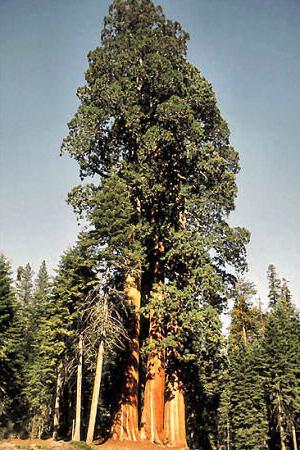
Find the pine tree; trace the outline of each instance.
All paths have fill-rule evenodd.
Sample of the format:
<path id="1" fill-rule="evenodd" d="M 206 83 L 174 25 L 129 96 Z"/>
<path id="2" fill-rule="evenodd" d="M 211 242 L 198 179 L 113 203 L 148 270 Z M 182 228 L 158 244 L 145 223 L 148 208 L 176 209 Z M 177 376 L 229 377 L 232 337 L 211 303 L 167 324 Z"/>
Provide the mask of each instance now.
<path id="1" fill-rule="evenodd" d="M 219 111 L 211 85 L 186 58 L 188 36 L 179 23 L 167 20 L 160 7 L 155 6 L 151 0 L 115 0 L 110 7 L 101 36 L 101 46 L 88 54 L 89 65 L 86 75 L 86 85 L 78 89 L 79 109 L 69 124 L 69 134 L 63 142 L 62 150 L 78 161 L 82 178 L 92 175 L 96 178 L 94 184 L 75 188 L 70 196 L 70 201 L 80 214 L 87 213 L 91 223 L 89 239 L 95 239 L 103 227 L 106 231 L 100 241 L 105 245 L 104 252 L 100 252 L 115 275 L 120 277 L 124 296 L 128 296 L 126 279 L 135 280 L 136 299 L 135 307 L 137 312 L 142 292 L 148 314 L 149 333 L 147 373 L 142 420 L 142 436 L 156 442 L 167 440 L 169 444 L 185 446 L 184 405 L 185 388 L 180 367 L 185 344 L 190 340 L 187 331 L 192 314 L 208 303 L 221 310 L 235 278 L 227 271 L 228 265 L 239 271 L 245 269 L 245 246 L 250 236 L 245 229 L 230 227 L 226 219 L 234 206 L 236 187 L 235 177 L 239 169 L 238 155 L 229 142 L 229 130 Z M 135 439 L 137 430 L 137 409 L 131 412 L 134 425 L 124 431 L 127 438 Z M 136 315 L 132 344 L 138 339 L 139 319 Z M 131 385 L 130 402 L 136 402 L 136 382 Z M 126 396 L 122 395 L 120 410 L 126 410 Z M 164 423 L 164 414 L 175 427 L 171 432 L 168 422 Z M 124 373 L 132 373 L 133 364 L 129 363 Z M 111 208 L 107 210 L 104 206 L 110 197 Z M 118 198 L 122 192 L 126 194 L 118 205 Z M 176 409 L 181 412 L 179 417 L 173 416 Z M 115 248 L 117 241 L 121 243 L 120 249 Z M 115 426 L 116 436 L 121 436 Z M 165 401 L 165 385 L 168 393 Z M 138 379 L 136 369 L 133 376 Z"/>
<path id="2" fill-rule="evenodd" d="M 228 367 L 225 376 L 219 411 L 219 437 L 225 448 L 238 450 L 243 449 L 268 449 L 268 437 L 269 426 L 268 422 L 267 405 L 265 399 L 265 390 L 266 380 L 264 374 L 264 358 L 259 310 L 253 306 L 253 296 L 257 293 L 253 284 L 244 279 L 239 279 L 233 291 L 234 304 L 231 313 L 232 318 L 228 340 Z"/>
<path id="3" fill-rule="evenodd" d="M 21 391 L 23 386 L 24 352 L 23 327 L 22 316 L 20 313 L 20 308 L 17 302 L 13 285 L 10 265 L 4 256 L 0 254 L 0 436 L 6 436 L 10 434 L 19 433 L 23 428 L 25 415 L 24 410 L 25 406 Z"/>
<path id="4" fill-rule="evenodd" d="M 281 284 L 280 280 L 277 275 L 275 266 L 273 264 L 269 264 L 267 272 L 267 276 L 269 284 L 269 295 L 268 293 L 269 300 L 269 304 L 270 306 L 274 306 L 280 297 L 281 295 Z"/>
<path id="5" fill-rule="evenodd" d="M 190 321 L 192 333 L 190 335 L 192 345 L 185 347 L 183 359 L 183 370 L 186 375 L 185 377 L 186 393 L 188 401 L 187 416 L 187 427 L 191 448 L 217 448 L 218 444 L 218 409 L 224 382 L 224 376 L 227 366 L 227 362 L 224 350 L 225 344 L 222 332 L 222 324 L 217 310 L 211 306 L 207 306 L 198 311 L 197 315 L 193 315 Z"/>
<path id="6" fill-rule="evenodd" d="M 33 335 L 33 329 L 32 331 L 34 309 L 33 298 L 33 277 L 34 273 L 29 263 L 27 263 L 24 267 L 22 266 L 18 267 L 17 271 L 16 288 L 17 297 L 19 304 L 20 313 L 22 317 L 24 338 L 24 353 L 25 361 L 29 361 L 31 356 L 32 349 Z"/>
<path id="7" fill-rule="evenodd" d="M 240 279 L 239 278 L 233 291 L 234 304 L 231 312 L 230 337 L 230 346 L 239 345 L 241 338 L 245 345 L 255 340 L 259 335 L 260 324 L 258 319 L 259 313 L 258 309 L 254 307 L 252 303 L 253 297 L 256 293 L 256 290 L 254 284 L 244 279 Z"/>
<path id="8" fill-rule="evenodd" d="M 265 399 L 265 380 L 263 374 L 263 366 L 264 362 L 260 343 L 256 342 L 250 346 L 245 347 L 243 343 L 238 352 L 230 356 L 229 383 L 229 413 L 230 435 L 231 448 L 237 450 L 241 449 L 250 450 L 256 449 L 261 450 L 268 448 L 268 420 L 267 407 Z"/>
<path id="9" fill-rule="evenodd" d="M 33 294 L 33 270 L 28 262 L 25 267 L 21 266 L 17 268 L 17 278 L 16 287 L 17 293 L 19 300 L 23 307 L 28 307 L 31 305 Z"/>
<path id="10" fill-rule="evenodd" d="M 31 429 L 32 436 L 49 436 L 53 430 L 53 414 L 58 381 L 62 385 L 70 374 L 73 368 L 70 364 L 70 359 L 76 359 L 77 331 L 80 318 L 79 308 L 84 300 L 85 292 L 87 293 L 94 279 L 90 261 L 84 253 L 79 241 L 77 245 L 65 253 L 61 259 L 56 276 L 54 280 L 51 295 L 48 290 L 47 276 L 44 263 L 42 264 L 37 281 L 35 295 L 36 302 L 43 294 L 43 310 L 40 315 L 40 322 L 36 332 L 33 351 L 34 357 L 28 369 L 27 377 L 28 381 L 24 390 L 30 407 Z M 62 386 L 58 390 L 61 398 L 62 392 Z M 62 403 L 60 398 L 58 403 Z M 55 426 L 59 428 L 60 424 Z"/>
<path id="11" fill-rule="evenodd" d="M 295 438 L 296 429 L 299 429 L 300 393 L 300 324 L 299 315 L 292 304 L 283 296 L 273 307 L 267 318 L 266 322 L 264 346 L 265 371 L 268 384 L 267 391 L 269 400 L 271 423 L 273 432 L 273 436 L 281 448 L 288 448 L 288 442 L 292 443 Z"/>
<path id="12" fill-rule="evenodd" d="M 3 255 L 0 255 L 0 375 L 0 421 L 1 435 L 5 424 L 10 401 L 8 390 L 11 379 L 10 367 L 9 366 L 11 362 L 7 360 L 7 342 L 9 330 L 13 322 L 14 313 L 15 297 L 12 285 L 11 272 L 9 264 Z"/>

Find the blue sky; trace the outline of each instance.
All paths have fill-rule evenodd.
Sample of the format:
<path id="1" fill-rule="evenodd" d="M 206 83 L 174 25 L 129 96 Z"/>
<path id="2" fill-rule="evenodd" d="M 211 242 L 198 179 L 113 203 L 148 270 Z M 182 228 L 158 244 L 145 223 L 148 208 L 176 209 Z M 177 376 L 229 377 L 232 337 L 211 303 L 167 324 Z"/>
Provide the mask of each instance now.
<path id="1" fill-rule="evenodd" d="M 236 210 L 230 219 L 233 224 L 245 226 L 251 231 L 252 237 L 248 250 L 249 278 L 255 282 L 263 300 L 267 293 L 266 270 L 269 263 L 275 264 L 281 276 L 288 279 L 295 299 L 300 306 L 300 186 L 300 25 L 300 1 L 294 0 L 160 0 L 166 15 L 181 22 L 191 36 L 188 57 L 213 84 L 223 117 L 229 122 L 232 142 L 240 154 L 242 168 L 238 178 L 239 193 Z M 66 157 L 59 157 L 60 144 L 67 131 L 66 125 L 77 108 L 76 88 L 84 83 L 84 72 L 87 66 L 86 52 L 99 44 L 100 30 L 109 2 L 103 0 L 0 0 L 0 148 L 0 248 L 10 260 L 14 268 L 29 261 L 36 271 L 44 258 L 53 269 L 64 249 L 73 243 L 78 232 L 75 215 L 65 201 L 67 193 L 79 180 L 77 164 Z"/>

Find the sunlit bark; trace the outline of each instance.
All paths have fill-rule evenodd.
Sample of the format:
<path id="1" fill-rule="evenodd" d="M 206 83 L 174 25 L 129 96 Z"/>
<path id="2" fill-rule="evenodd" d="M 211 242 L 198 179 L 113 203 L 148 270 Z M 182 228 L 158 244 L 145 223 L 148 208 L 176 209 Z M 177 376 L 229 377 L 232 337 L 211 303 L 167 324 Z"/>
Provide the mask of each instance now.
<path id="1" fill-rule="evenodd" d="M 80 336 L 78 348 L 79 358 L 77 370 L 77 379 L 76 402 L 76 410 L 75 425 L 75 429 L 73 439 L 77 441 L 80 441 L 81 437 L 81 408 L 82 386 L 82 375 L 83 353 L 83 341 L 82 336 Z"/>
<path id="2" fill-rule="evenodd" d="M 103 362 L 104 348 L 104 344 L 103 339 L 100 343 L 98 350 L 97 359 L 96 371 L 95 375 L 94 382 L 90 412 L 87 436 L 86 442 L 91 443 L 93 442 L 95 426 L 96 422 L 97 411 L 101 384 L 102 372 Z"/>
<path id="3" fill-rule="evenodd" d="M 114 420 L 112 431 L 112 435 L 114 439 L 123 440 L 130 440 L 135 441 L 139 440 L 138 417 L 138 398 L 139 376 L 139 345 L 140 323 L 140 305 L 141 301 L 140 284 L 139 276 L 134 276 L 129 274 L 126 279 L 124 290 L 126 294 L 128 303 L 133 309 L 133 314 L 131 334 L 131 345 L 130 345 L 128 361 L 125 371 L 124 385 L 122 390 L 119 408 Z"/>
<path id="4" fill-rule="evenodd" d="M 164 428 L 166 441 L 169 446 L 184 449 L 188 449 L 186 438 L 185 415 L 185 401 L 183 387 L 181 382 L 179 379 L 177 372 L 172 374 L 172 378 L 168 381 L 165 407 Z"/>

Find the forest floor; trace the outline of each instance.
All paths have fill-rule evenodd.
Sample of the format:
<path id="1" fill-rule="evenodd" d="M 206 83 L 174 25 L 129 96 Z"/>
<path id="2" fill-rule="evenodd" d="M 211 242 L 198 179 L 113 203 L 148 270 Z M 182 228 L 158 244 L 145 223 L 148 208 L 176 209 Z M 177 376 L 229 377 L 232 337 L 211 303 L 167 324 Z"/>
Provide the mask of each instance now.
<path id="1" fill-rule="evenodd" d="M 54 441 L 51 439 L 46 440 L 32 439 L 10 439 L 6 440 L 0 441 L 0 450 L 103 450 L 158 450 L 165 447 L 156 445 L 149 442 L 129 442 L 109 440 L 103 443 L 97 442 L 97 441 L 92 445 L 88 445 L 84 442 L 60 441 Z M 168 447 L 168 450 L 176 449 L 172 448 Z"/>

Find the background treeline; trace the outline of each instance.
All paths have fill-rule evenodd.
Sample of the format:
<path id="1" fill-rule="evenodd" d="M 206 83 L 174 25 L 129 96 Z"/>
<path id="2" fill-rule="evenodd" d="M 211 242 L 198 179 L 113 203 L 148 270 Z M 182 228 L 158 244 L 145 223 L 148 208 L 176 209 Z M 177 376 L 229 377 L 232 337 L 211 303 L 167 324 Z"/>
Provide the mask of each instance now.
<path id="1" fill-rule="evenodd" d="M 126 323 L 130 315 L 117 288 L 105 293 L 106 280 L 98 276 L 92 259 L 87 257 L 82 235 L 75 246 L 62 256 L 56 275 L 50 279 L 44 261 L 35 277 L 29 264 L 18 268 L 16 280 L 12 280 L 11 267 L 3 255 L 0 260 L 0 415 L 1 437 L 16 436 L 71 438 L 75 427 L 78 365 L 80 356 L 78 344 L 82 336 L 83 344 L 81 426 L 81 438 L 86 437 L 99 341 L 104 341 L 104 366 L 96 425 L 96 437 L 105 438 L 110 432 L 122 376 L 122 365 L 126 352 Z M 256 293 L 253 284 L 244 279 L 238 279 L 232 292 L 231 322 L 228 335 L 224 337 L 219 314 L 210 306 L 199 309 L 194 354 L 187 364 L 189 372 L 187 408 L 188 441 L 191 448 L 215 449 L 296 449 L 300 415 L 300 326 L 299 315 L 293 304 L 287 282 L 278 278 L 274 266 L 270 265 L 268 269 L 269 293 L 269 308 L 265 314 L 253 299 Z M 106 306 L 112 321 L 111 326 L 102 318 L 106 310 L 102 298 L 107 298 Z M 94 318 L 90 311 L 100 306 Z M 59 404 L 59 412 L 54 408 Z M 95 320 L 96 328 L 91 327 Z"/>

